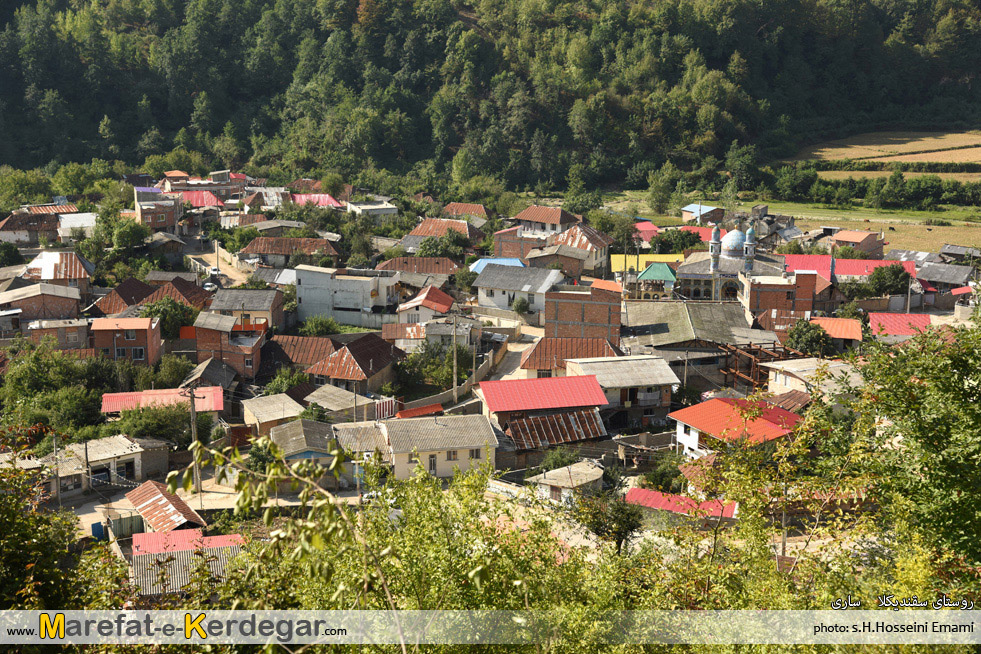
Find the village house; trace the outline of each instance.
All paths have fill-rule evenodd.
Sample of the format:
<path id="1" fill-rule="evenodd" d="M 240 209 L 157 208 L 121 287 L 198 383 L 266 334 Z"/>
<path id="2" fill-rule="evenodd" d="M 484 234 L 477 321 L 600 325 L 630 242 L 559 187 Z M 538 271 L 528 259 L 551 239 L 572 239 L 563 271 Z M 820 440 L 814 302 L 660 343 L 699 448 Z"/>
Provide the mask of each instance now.
<path id="1" fill-rule="evenodd" d="M 238 325 L 245 327 L 253 324 L 264 323 L 268 328 L 279 329 L 284 326 L 283 295 L 281 291 L 273 289 L 262 290 L 244 289 L 221 289 L 216 292 L 209 308 L 211 312 L 234 317 Z"/>
<path id="2" fill-rule="evenodd" d="M 523 370 L 526 378 L 537 378 L 560 377 L 567 375 L 567 360 L 603 357 L 623 357 L 623 352 L 604 338 L 586 338 L 550 337 L 546 336 L 540 339 L 522 352 L 519 369 Z"/>
<path id="3" fill-rule="evenodd" d="M 301 404 L 285 393 L 254 397 L 242 401 L 243 413 L 243 422 L 252 428 L 255 436 L 268 436 L 274 427 L 298 418 L 305 408 Z"/>
<path id="4" fill-rule="evenodd" d="M 535 312 L 543 310 L 546 305 L 546 293 L 566 279 L 561 271 L 532 268 L 518 268 L 493 264 L 485 266 L 472 285 L 477 291 L 477 305 L 481 307 L 511 310 L 516 299 L 523 298 L 528 302 L 529 311 Z"/>
<path id="5" fill-rule="evenodd" d="M 422 347 L 426 340 L 427 325 L 424 323 L 387 323 L 382 325 L 381 338 L 407 353 L 411 353 Z"/>
<path id="6" fill-rule="evenodd" d="M 903 261 L 913 261 L 918 269 L 929 263 L 943 263 L 943 259 L 940 254 L 932 252 L 898 249 L 891 249 L 885 254 L 884 259 L 888 260 Z"/>
<path id="7" fill-rule="evenodd" d="M 584 265 L 588 255 L 587 251 L 562 244 L 548 245 L 531 250 L 525 257 L 529 267 L 537 268 L 558 269 L 566 276 L 572 278 L 579 278 L 584 272 Z"/>
<path id="8" fill-rule="evenodd" d="M 751 445 L 758 445 L 784 436 L 792 432 L 797 423 L 801 420 L 800 416 L 765 402 L 728 398 L 716 398 L 670 413 L 667 417 L 676 421 L 676 443 L 688 458 L 699 458 L 723 449 L 726 443 L 745 442 Z"/>
<path id="9" fill-rule="evenodd" d="M 212 293 L 193 283 L 181 277 L 177 277 L 156 289 L 149 295 L 139 301 L 136 306 L 154 303 L 165 298 L 169 298 L 177 302 L 198 310 L 208 309 L 212 298 Z"/>
<path id="10" fill-rule="evenodd" d="M 72 205 L 66 205 L 63 209 L 59 207 L 55 212 L 47 213 L 35 213 L 28 211 L 18 210 L 2 221 L 0 221 L 0 242 L 7 242 L 25 246 L 35 246 L 41 243 L 56 243 L 58 239 L 59 217 L 60 209 L 68 213 L 77 213 L 77 209 Z"/>
<path id="11" fill-rule="evenodd" d="M 79 316 L 80 295 L 77 288 L 42 283 L 17 287 L 0 292 L 0 312 L 11 317 L 11 322 L 15 317 L 18 329 L 25 330 L 28 324 L 37 320 L 49 320 L 73 319 Z"/>
<path id="12" fill-rule="evenodd" d="M 322 259 L 327 258 L 336 266 L 339 261 L 340 254 L 329 240 L 319 238 L 256 237 L 238 253 L 241 260 L 258 259 L 263 265 L 277 268 L 294 267 L 291 262 L 294 256 L 302 259 L 307 263 L 319 263 Z"/>
<path id="13" fill-rule="evenodd" d="M 123 312 L 129 307 L 137 304 L 155 291 L 156 287 L 140 281 L 133 277 L 129 277 L 112 289 L 104 296 L 100 298 L 91 306 L 86 309 L 87 315 L 97 315 L 105 317 L 114 316 Z"/>
<path id="14" fill-rule="evenodd" d="M 940 250 L 940 254 L 943 261 L 949 263 L 957 263 L 966 262 L 972 266 L 976 261 L 981 260 L 981 250 L 975 248 L 952 244 L 944 244 Z"/>
<path id="15" fill-rule="evenodd" d="M 81 212 L 72 214 L 60 214 L 58 220 L 58 241 L 63 244 L 70 245 L 76 244 L 80 239 L 92 237 L 98 216 L 95 212 Z"/>
<path id="16" fill-rule="evenodd" d="M 82 299 L 87 299 L 90 293 L 91 278 L 95 270 L 95 265 L 74 252 L 43 251 L 34 258 L 25 268 L 20 277 L 33 283 L 43 283 L 73 288 L 77 288 Z"/>
<path id="17" fill-rule="evenodd" d="M 869 312 L 869 328 L 874 339 L 890 344 L 895 344 L 905 341 L 926 330 L 931 326 L 933 319 L 930 314 L 889 313 Z"/>
<path id="18" fill-rule="evenodd" d="M 373 199 L 371 200 L 354 202 L 348 201 L 346 204 L 347 211 L 356 215 L 363 215 L 371 217 L 377 222 L 389 216 L 398 216 L 398 208 L 385 199 Z"/>
<path id="19" fill-rule="evenodd" d="M 584 223 L 577 223 L 567 230 L 549 237 L 548 242 L 549 246 L 567 246 L 586 253 L 587 257 L 583 260 L 582 268 L 584 272 L 596 277 L 605 277 L 609 271 L 609 248 L 614 243 L 614 238 Z"/>
<path id="20" fill-rule="evenodd" d="M 262 349 L 267 328 L 264 323 L 252 323 L 240 324 L 236 317 L 205 312 L 198 315 L 193 328 L 197 364 L 212 359 L 232 369 L 244 379 L 254 379 L 262 364 Z"/>
<path id="21" fill-rule="evenodd" d="M 608 419 L 612 423 L 648 425 L 662 420 L 670 409 L 672 393 L 682 382 L 662 357 L 653 355 L 634 355 L 630 356 L 569 359 L 566 363 L 566 374 L 570 376 L 595 376 L 607 399 L 607 405 L 601 408 L 614 414 Z"/>
<path id="22" fill-rule="evenodd" d="M 164 533 L 177 530 L 202 528 L 208 526 L 207 522 L 182 499 L 174 493 L 170 493 L 164 484 L 156 481 L 147 481 L 124 495 L 143 519 L 145 532 Z"/>
<path id="23" fill-rule="evenodd" d="M 283 459 L 289 463 L 300 461 L 310 462 L 325 468 L 329 467 L 335 458 L 333 453 L 339 449 L 331 425 L 306 419 L 298 419 L 281 424 L 270 429 L 269 434 L 270 439 L 281 451 Z M 353 485 L 354 473 L 350 464 L 344 463 L 337 469 L 340 479 L 330 472 L 316 480 L 317 485 L 324 488 L 337 489 Z"/>
<path id="24" fill-rule="evenodd" d="M 692 203 L 681 208 L 681 217 L 684 222 L 711 223 L 716 223 L 722 220 L 725 214 L 725 210 L 721 208 L 699 203 Z"/>
<path id="25" fill-rule="evenodd" d="M 148 228 L 152 232 L 166 232 L 172 234 L 178 234 L 178 225 L 184 213 L 184 205 L 179 198 L 157 194 L 158 197 L 150 198 L 141 197 L 140 191 L 135 191 L 136 199 L 134 204 L 135 210 L 126 212 L 125 217 L 121 212 L 120 216 L 132 219 Z"/>
<path id="26" fill-rule="evenodd" d="M 70 319 L 68 320 L 42 320 L 32 321 L 27 324 L 27 332 L 33 342 L 39 343 L 46 338 L 54 340 L 57 349 L 79 349 L 88 347 L 89 339 L 89 321 L 84 319 Z"/>
<path id="27" fill-rule="evenodd" d="M 603 283 L 595 284 L 589 287 L 577 286 L 563 286 L 554 290 L 547 291 L 544 296 L 544 336 L 559 338 L 604 338 L 617 347 L 620 343 L 621 309 L 622 291 L 612 290 Z"/>
<path id="28" fill-rule="evenodd" d="M 533 205 L 516 214 L 513 219 L 529 236 L 547 236 L 565 231 L 580 222 L 576 216 L 558 207 L 549 207 L 537 205 Z"/>
<path id="29" fill-rule="evenodd" d="M 440 238 L 451 232 L 457 233 L 464 237 L 471 247 L 483 241 L 484 235 L 481 230 L 464 220 L 458 220 L 443 218 L 425 218 L 399 242 L 408 253 L 414 253 L 422 242 L 428 238 Z"/>
<path id="30" fill-rule="evenodd" d="M 411 323 L 424 323 L 449 313 L 454 303 L 454 299 L 434 286 L 427 286 L 411 299 L 399 305 L 397 311 L 400 322 Z"/>
<path id="31" fill-rule="evenodd" d="M 972 266 L 956 265 L 941 263 L 929 263 L 922 266 L 916 273 L 916 278 L 927 292 L 947 293 L 955 289 L 968 286 L 969 282 L 975 278 L 976 272 Z"/>
<path id="32" fill-rule="evenodd" d="M 386 322 L 397 322 L 396 309 L 401 298 L 400 273 L 396 271 L 350 270 L 301 265 L 296 267 L 297 283 L 297 314 L 302 322 L 315 315 L 331 316 L 340 323 L 379 328 Z"/>
<path id="33" fill-rule="evenodd" d="M 863 340 L 862 322 L 857 319 L 826 317 L 810 318 L 811 323 L 820 326 L 829 335 L 836 350 L 841 353 L 849 349 L 859 347 Z"/>
<path id="34" fill-rule="evenodd" d="M 396 375 L 395 364 L 405 357 L 405 353 L 384 340 L 375 333 L 367 333 L 344 345 L 304 371 L 318 387 L 327 384 L 341 387 L 356 393 L 362 394 L 378 391 L 384 384 L 394 381 Z"/>
<path id="35" fill-rule="evenodd" d="M 536 493 L 540 499 L 557 503 L 572 504 L 579 495 L 594 493 L 602 490 L 604 468 L 594 461 L 584 460 L 571 465 L 547 471 L 526 479 L 526 484 L 536 489 Z"/>
<path id="36" fill-rule="evenodd" d="M 767 391 L 775 396 L 779 396 L 790 391 L 804 392 L 813 395 L 821 393 L 834 402 L 849 386 L 857 388 L 863 384 L 861 375 L 852 365 L 842 361 L 808 357 L 791 360 L 766 363 L 761 366 L 768 371 Z"/>
<path id="37" fill-rule="evenodd" d="M 547 242 L 547 234 L 527 231 L 522 225 L 519 225 L 494 232 L 493 237 L 494 246 L 493 250 L 494 258 L 499 259 L 510 259 L 519 261 L 523 265 L 530 253 L 545 246 Z M 488 262 L 494 263 L 493 259 Z"/>
<path id="38" fill-rule="evenodd" d="M 582 445 L 588 447 L 588 442 L 601 440 L 609 437 L 598 407 L 570 410 L 557 413 L 546 413 L 520 418 L 513 418 L 508 423 L 498 450 L 497 461 L 499 469 L 522 469 L 540 465 L 550 448 L 565 446 L 576 448 Z"/>
<path id="39" fill-rule="evenodd" d="M 149 285 L 155 287 L 161 287 L 177 279 L 181 279 L 194 285 L 200 286 L 200 280 L 197 274 L 192 272 L 156 271 L 150 271 L 145 277 L 144 282 Z"/>
<path id="40" fill-rule="evenodd" d="M 482 412 L 503 428 L 512 420 L 529 417 L 602 407 L 607 404 L 607 399 L 595 376 L 584 376 L 531 379 L 517 379 L 480 382 L 473 393 L 482 403 Z"/>
<path id="41" fill-rule="evenodd" d="M 162 353 L 160 318 L 100 318 L 93 321 L 90 328 L 90 345 L 105 356 L 114 360 L 127 359 L 138 365 L 153 366 L 160 360 Z"/>
<path id="42" fill-rule="evenodd" d="M 184 253 L 184 249 L 187 244 L 176 235 L 168 232 L 160 231 L 154 233 L 141 249 L 153 257 L 161 257 L 172 265 L 178 264 L 183 261 Z"/>
<path id="43" fill-rule="evenodd" d="M 462 218 L 476 218 L 485 221 L 489 218 L 489 212 L 483 204 L 472 203 L 450 202 L 443 207 L 442 212 L 444 216 Z"/>
<path id="44" fill-rule="evenodd" d="M 307 405 L 316 404 L 332 414 L 332 421 L 365 420 L 372 420 L 378 417 L 376 413 L 376 401 L 366 396 L 352 392 L 340 387 L 328 384 L 316 388 L 302 399 Z"/>
<path id="45" fill-rule="evenodd" d="M 831 235 L 828 240 L 829 247 L 833 248 L 846 247 L 851 247 L 867 255 L 871 259 L 882 259 L 886 242 L 878 232 L 851 230 L 840 230 Z"/>

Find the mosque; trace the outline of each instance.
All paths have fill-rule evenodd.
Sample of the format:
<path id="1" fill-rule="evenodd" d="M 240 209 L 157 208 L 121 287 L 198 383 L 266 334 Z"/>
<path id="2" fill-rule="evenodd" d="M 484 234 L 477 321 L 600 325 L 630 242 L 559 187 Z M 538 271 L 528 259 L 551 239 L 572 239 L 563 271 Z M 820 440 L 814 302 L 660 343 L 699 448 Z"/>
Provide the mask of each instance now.
<path id="1" fill-rule="evenodd" d="M 761 276 L 781 276 L 785 270 L 783 256 L 756 254 L 756 230 L 751 224 L 745 232 L 737 228 L 722 237 L 719 226 L 715 225 L 711 235 L 708 252 L 693 252 L 678 269 L 674 290 L 677 295 L 690 300 L 737 300 L 743 290 L 739 275 L 744 274 L 750 277 Z"/>

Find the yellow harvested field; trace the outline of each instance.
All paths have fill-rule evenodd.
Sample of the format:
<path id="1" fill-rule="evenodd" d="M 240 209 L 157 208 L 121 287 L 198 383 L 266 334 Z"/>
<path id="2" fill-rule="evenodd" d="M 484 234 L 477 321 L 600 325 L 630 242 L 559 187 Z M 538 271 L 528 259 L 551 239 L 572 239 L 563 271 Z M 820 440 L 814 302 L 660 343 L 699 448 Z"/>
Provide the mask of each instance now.
<path id="1" fill-rule="evenodd" d="M 981 246 L 981 224 L 974 225 L 932 226 L 898 222 L 858 221 L 803 218 L 797 220 L 796 225 L 806 231 L 830 224 L 848 230 L 882 230 L 887 244 L 884 250 L 903 249 L 937 252 L 944 244 L 949 243 L 970 246 Z"/>
<path id="2" fill-rule="evenodd" d="M 885 162 L 938 162 L 961 163 L 974 163 L 981 162 L 981 147 L 972 147 L 939 151 L 923 152 L 912 154 L 901 154 L 871 158 L 870 161 Z"/>
<path id="3" fill-rule="evenodd" d="M 907 155 L 945 152 L 957 148 L 981 148 L 981 133 L 971 132 L 872 132 L 818 144 L 803 149 L 794 159 L 805 160 L 873 159 L 879 161 L 889 160 L 898 161 L 974 161 L 974 159 L 925 158 L 917 159 L 888 159 L 882 158 L 894 155 Z"/>
<path id="4" fill-rule="evenodd" d="M 893 174 L 893 171 L 819 171 L 818 176 L 823 179 L 832 180 L 854 178 L 886 178 Z M 909 178 L 929 175 L 933 175 L 945 180 L 952 180 L 962 182 L 977 182 L 981 181 L 981 172 L 977 173 L 964 173 L 960 172 L 948 173 L 904 172 L 904 177 Z"/>

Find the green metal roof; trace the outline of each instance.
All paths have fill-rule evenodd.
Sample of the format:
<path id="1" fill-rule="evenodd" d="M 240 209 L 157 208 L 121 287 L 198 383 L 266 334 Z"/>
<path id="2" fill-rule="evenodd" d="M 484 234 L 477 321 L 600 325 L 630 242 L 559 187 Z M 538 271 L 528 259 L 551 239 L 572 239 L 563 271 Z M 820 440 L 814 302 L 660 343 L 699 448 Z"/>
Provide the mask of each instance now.
<path id="1" fill-rule="evenodd" d="M 638 281 L 665 281 L 674 282 L 676 278 L 675 274 L 666 263 L 658 262 L 652 262 L 638 277 Z"/>

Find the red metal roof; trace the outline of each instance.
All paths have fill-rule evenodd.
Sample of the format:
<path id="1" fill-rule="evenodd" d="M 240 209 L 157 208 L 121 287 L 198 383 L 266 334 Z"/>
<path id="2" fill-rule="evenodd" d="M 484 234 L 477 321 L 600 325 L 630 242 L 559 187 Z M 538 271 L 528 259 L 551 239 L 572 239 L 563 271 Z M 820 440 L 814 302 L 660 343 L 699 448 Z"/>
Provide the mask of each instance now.
<path id="1" fill-rule="evenodd" d="M 745 438 L 749 444 L 756 444 L 772 440 L 787 435 L 802 418 L 798 415 L 765 402 L 727 398 L 715 398 L 705 402 L 670 413 L 667 417 L 687 425 L 717 439 L 729 442 Z"/>
<path id="2" fill-rule="evenodd" d="M 854 319 L 826 317 L 821 317 L 817 318 L 812 318 L 809 322 L 821 326 L 828 334 L 832 339 L 856 340 L 861 341 L 863 337 L 862 330 L 862 324 L 860 320 Z"/>
<path id="3" fill-rule="evenodd" d="M 287 335 L 275 335 L 264 345 L 262 353 L 262 359 L 264 363 L 268 360 L 278 364 L 299 365 L 309 366 L 324 359 L 340 347 L 339 343 L 328 337 L 311 337 Z"/>
<path id="4" fill-rule="evenodd" d="M 545 448 L 551 446 L 599 438 L 607 434 L 597 409 L 587 409 L 543 416 L 539 416 L 509 421 L 507 433 L 514 442 L 518 450 L 528 450 Z"/>
<path id="5" fill-rule="evenodd" d="M 153 318 L 101 318 L 92 321 L 90 328 L 93 331 L 98 331 L 105 330 L 109 331 L 124 330 L 149 330 L 152 328 Z"/>
<path id="6" fill-rule="evenodd" d="M 549 207 L 537 205 L 532 205 L 522 211 L 514 217 L 514 220 L 525 221 L 548 224 L 556 224 L 573 223 L 578 222 L 576 217 L 572 214 L 558 207 Z"/>
<path id="7" fill-rule="evenodd" d="M 628 490 L 625 499 L 627 503 L 642 506 L 653 509 L 667 511 L 674 513 L 698 516 L 733 518 L 736 510 L 736 504 L 731 502 L 724 505 L 722 500 L 708 500 L 700 503 L 686 496 L 666 494 L 656 491 L 634 487 Z"/>
<path id="8" fill-rule="evenodd" d="M 847 259 L 836 258 L 834 262 L 835 266 L 835 276 L 867 276 L 876 268 L 896 264 L 902 265 L 905 270 L 915 278 L 916 274 L 915 262 L 909 261 L 900 262 L 891 260 Z M 785 264 L 787 272 L 806 271 L 816 271 L 820 277 L 826 280 L 831 280 L 831 255 L 785 255 Z"/>
<path id="9" fill-rule="evenodd" d="M 902 336 L 912 336 L 928 328 L 931 324 L 931 316 L 927 314 L 887 313 L 869 313 L 870 329 L 873 335 Z"/>
<path id="10" fill-rule="evenodd" d="M 707 243 L 711 241 L 711 235 L 714 228 L 710 226 L 702 226 L 686 225 L 679 228 L 680 230 L 694 233 L 700 236 L 701 241 Z M 725 236 L 729 230 L 721 229 L 720 234 L 720 238 Z"/>
<path id="11" fill-rule="evenodd" d="M 393 270 L 416 273 L 436 275 L 452 275 L 460 269 L 457 263 L 446 257 L 397 257 L 377 264 L 375 270 Z"/>
<path id="12" fill-rule="evenodd" d="M 959 287 L 951 290 L 951 295 L 964 295 L 972 293 L 974 289 L 970 286 Z"/>
<path id="13" fill-rule="evenodd" d="M 132 548 L 133 554 L 151 554 L 201 549 L 206 548 L 231 546 L 236 545 L 241 546 L 245 544 L 244 538 L 239 534 L 204 536 L 201 529 L 182 529 L 174 531 L 137 533 L 133 534 Z"/>
<path id="14" fill-rule="evenodd" d="M 125 495 L 137 511 L 143 518 L 145 525 L 155 532 L 169 532 L 188 524 L 195 524 L 203 527 L 207 527 L 207 522 L 178 496 L 169 492 L 164 484 L 154 481 L 147 481 Z"/>
<path id="15" fill-rule="evenodd" d="M 634 230 L 636 235 L 646 241 L 648 241 L 660 231 L 658 227 L 649 221 L 637 221 L 634 225 Z"/>
<path id="16" fill-rule="evenodd" d="M 171 298 L 177 302 L 200 310 L 206 308 L 211 300 L 212 294 L 197 285 L 182 278 L 177 277 L 138 302 L 142 305 L 152 303 L 167 297 Z"/>
<path id="17" fill-rule="evenodd" d="M 623 356 L 623 352 L 609 343 L 608 339 L 598 338 L 566 337 L 543 337 L 522 353 L 520 368 L 530 370 L 565 369 L 567 359 Z"/>
<path id="18" fill-rule="evenodd" d="M 608 401 L 594 374 L 585 376 L 489 381 L 481 382 L 478 386 L 489 411 L 494 413 L 501 412 L 604 406 Z"/>
<path id="19" fill-rule="evenodd" d="M 443 408 L 441 404 L 436 403 L 410 409 L 404 409 L 397 412 L 395 417 L 399 419 L 406 418 L 422 417 L 432 415 L 441 415 L 443 412 Z"/>
<path id="20" fill-rule="evenodd" d="M 450 202 L 443 209 L 443 214 L 458 216 L 472 216 L 484 218 L 488 216 L 486 208 L 482 204 L 470 203 Z"/>
<path id="21" fill-rule="evenodd" d="M 173 389 L 161 389 L 133 392 L 107 393 L 102 396 L 102 413 L 117 413 L 122 411 L 154 406 L 170 406 L 189 402 L 188 389 L 177 388 Z M 210 386 L 194 388 L 196 410 L 200 412 L 221 412 L 223 408 L 223 394 L 221 386 Z"/>
<path id="22" fill-rule="evenodd" d="M 269 237 L 257 237 L 240 251 L 244 254 L 275 255 L 290 256 L 297 253 L 311 255 L 317 253 L 329 255 L 339 254 L 329 240 L 313 238 Z"/>
<path id="23" fill-rule="evenodd" d="M 368 333 L 334 352 L 321 361 L 306 369 L 305 373 L 332 379 L 355 380 L 366 380 L 405 356 L 403 351 L 384 340 L 375 333 Z"/>
<path id="24" fill-rule="evenodd" d="M 69 280 L 89 279 L 94 271 L 95 266 L 74 252 L 62 252 L 44 251 L 37 255 L 26 267 L 21 277 L 36 281 Z"/>
<path id="25" fill-rule="evenodd" d="M 291 194 L 291 200 L 294 204 L 303 205 L 312 205 L 321 207 L 338 208 L 343 208 L 346 206 L 328 194 L 320 193 L 303 193 L 299 194 Z"/>
<path id="26" fill-rule="evenodd" d="M 449 312 L 454 302 L 453 298 L 433 285 L 429 285 L 421 290 L 417 295 L 398 307 L 398 312 L 406 311 L 419 306 L 423 306 L 441 314 L 445 314 Z"/>
<path id="27" fill-rule="evenodd" d="M 198 190 L 196 191 L 183 191 L 179 192 L 183 202 L 188 203 L 195 208 L 218 207 L 224 207 L 224 203 L 210 191 L 204 190 Z"/>
<path id="28" fill-rule="evenodd" d="M 594 288 L 602 289 L 617 293 L 623 293 L 623 288 L 618 282 L 611 280 L 594 280 L 590 286 Z"/>
<path id="29" fill-rule="evenodd" d="M 429 236 L 440 237 L 445 235 L 448 230 L 452 230 L 464 235 L 471 241 L 481 240 L 484 234 L 479 229 L 463 220 L 446 219 L 436 218 L 425 218 L 422 222 L 413 229 L 408 235 L 412 236 L 431 237 Z"/>

